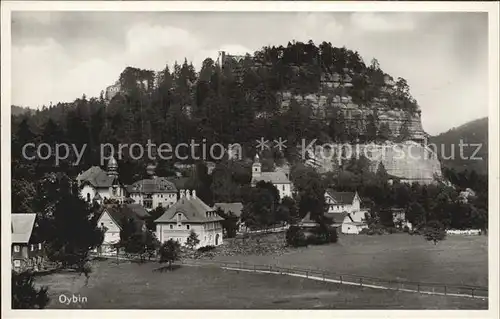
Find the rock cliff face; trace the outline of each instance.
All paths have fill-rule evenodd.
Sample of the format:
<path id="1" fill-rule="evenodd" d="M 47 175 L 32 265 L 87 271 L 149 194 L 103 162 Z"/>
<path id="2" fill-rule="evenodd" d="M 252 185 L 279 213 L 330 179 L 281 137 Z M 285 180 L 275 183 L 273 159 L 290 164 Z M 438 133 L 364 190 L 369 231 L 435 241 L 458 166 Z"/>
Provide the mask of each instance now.
<path id="1" fill-rule="evenodd" d="M 390 128 L 390 137 L 395 139 L 399 136 L 402 126 L 406 122 L 411 140 L 424 144 L 426 143 L 428 135 L 424 132 L 421 122 L 421 115 L 420 111 L 412 112 L 394 109 L 390 109 L 384 105 L 384 99 L 377 100 L 368 107 L 359 105 L 352 103 L 352 99 L 348 97 L 333 96 L 323 93 L 303 95 L 293 95 L 289 92 L 281 92 L 278 96 L 282 110 L 286 110 L 293 99 L 300 104 L 312 108 L 312 113 L 315 118 L 328 120 L 336 110 L 342 111 L 347 126 L 360 128 L 362 130 L 366 128 L 368 123 L 368 116 L 373 115 L 378 119 L 376 124 L 378 129 L 385 123 Z"/>
<path id="2" fill-rule="evenodd" d="M 355 144 L 347 146 L 351 149 L 352 156 L 366 156 L 370 161 L 370 168 L 374 173 L 382 162 L 388 174 L 404 182 L 428 184 L 441 177 L 441 166 L 436 154 L 427 145 L 428 134 L 422 128 L 420 110 L 411 111 L 389 108 L 387 104 L 393 86 L 388 86 L 384 95 L 380 98 L 376 99 L 369 105 L 358 105 L 353 103 L 350 96 L 336 94 L 343 85 L 335 82 L 323 87 L 317 94 L 295 95 L 289 92 L 279 92 L 278 97 L 283 111 L 290 107 L 292 100 L 297 101 L 302 107 L 311 107 L 314 118 L 328 121 L 338 110 L 343 114 L 345 126 L 365 133 L 370 117 L 376 118 L 375 124 L 378 130 L 385 124 L 389 129 L 388 140 L 381 144 Z M 317 146 L 310 150 L 306 151 L 308 159 L 306 163 L 317 168 L 321 172 L 325 172 L 338 170 L 341 164 L 339 160 L 340 155 L 325 152 L 325 146 Z M 408 131 L 406 142 L 396 142 L 400 136 L 402 128 L 405 124 Z M 340 145 L 330 144 L 326 147 L 335 150 L 340 150 Z M 343 158 L 348 156 L 344 153 Z"/>
<path id="3" fill-rule="evenodd" d="M 349 158 L 358 158 L 363 156 L 369 159 L 370 163 L 370 171 L 376 172 L 381 162 L 390 176 L 399 179 L 403 182 L 414 183 L 429 184 L 434 182 L 436 178 L 442 178 L 441 166 L 436 154 L 428 147 L 412 141 L 408 141 L 401 143 L 396 143 L 388 141 L 379 145 L 374 143 L 368 144 L 343 145 L 337 144 L 321 145 L 317 145 L 311 150 L 305 151 L 307 159 L 306 164 L 315 167 L 322 173 L 336 171 Z"/>

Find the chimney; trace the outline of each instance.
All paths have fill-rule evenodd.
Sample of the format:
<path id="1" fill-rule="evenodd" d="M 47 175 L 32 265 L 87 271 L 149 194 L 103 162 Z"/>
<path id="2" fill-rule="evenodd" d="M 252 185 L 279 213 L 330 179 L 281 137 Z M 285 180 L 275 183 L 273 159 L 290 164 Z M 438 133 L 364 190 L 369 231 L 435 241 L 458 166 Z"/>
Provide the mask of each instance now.
<path id="1" fill-rule="evenodd" d="M 191 196 L 193 197 L 191 198 L 196 198 L 196 190 L 192 190 Z"/>
<path id="2" fill-rule="evenodd" d="M 180 191 L 180 198 L 184 198 L 185 196 L 185 191 L 186 190 L 182 189 Z"/>
<path id="3" fill-rule="evenodd" d="M 188 190 L 190 189 L 186 190 L 186 199 L 190 199 L 191 198 L 190 194 L 190 190 Z"/>

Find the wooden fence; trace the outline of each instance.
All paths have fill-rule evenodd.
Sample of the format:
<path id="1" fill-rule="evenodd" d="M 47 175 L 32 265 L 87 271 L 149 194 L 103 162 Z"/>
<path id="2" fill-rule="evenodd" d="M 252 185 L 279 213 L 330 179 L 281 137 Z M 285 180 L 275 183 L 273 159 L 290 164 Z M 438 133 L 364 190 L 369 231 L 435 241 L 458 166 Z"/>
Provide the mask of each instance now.
<path id="1" fill-rule="evenodd" d="M 264 265 L 252 264 L 241 262 L 226 262 L 209 260 L 193 259 L 181 259 L 178 263 L 188 266 L 192 266 L 215 267 L 229 270 L 259 273 L 267 273 L 299 277 L 314 280 L 333 283 L 377 289 L 392 290 L 416 293 L 462 297 L 488 299 L 488 288 L 478 286 L 436 283 L 431 283 L 385 279 L 366 276 L 347 274 L 340 274 L 318 269 L 291 267 L 286 267 L 275 265 Z M 122 254 L 118 256 L 110 254 L 108 255 L 102 254 L 98 257 L 121 260 L 138 260 L 141 258 Z M 154 261 L 158 260 L 154 258 L 150 260 L 146 259 L 143 262 Z"/>
<path id="2" fill-rule="evenodd" d="M 486 299 L 488 298 L 488 288 L 477 286 L 436 283 L 429 283 L 408 281 L 394 280 L 348 274 L 335 274 L 324 270 L 316 269 L 309 269 L 293 267 L 285 267 L 274 265 L 261 265 L 238 262 L 223 262 L 200 260 L 182 260 L 182 264 L 193 266 L 212 266 L 230 270 L 287 275 L 327 282 L 364 287 L 380 289 L 401 291 L 426 294 L 439 295 L 445 295 L 461 297 L 468 297 Z"/>

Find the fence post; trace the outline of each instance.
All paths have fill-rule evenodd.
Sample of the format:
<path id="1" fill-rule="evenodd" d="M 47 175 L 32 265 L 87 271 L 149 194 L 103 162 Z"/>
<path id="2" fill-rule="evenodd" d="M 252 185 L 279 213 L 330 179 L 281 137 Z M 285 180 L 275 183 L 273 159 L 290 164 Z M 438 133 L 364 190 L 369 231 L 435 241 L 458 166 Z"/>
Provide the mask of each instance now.
<path id="1" fill-rule="evenodd" d="M 256 272 L 256 265 L 254 263 L 253 268 L 254 272 Z"/>
<path id="2" fill-rule="evenodd" d="M 323 280 L 324 283 L 325 281 L 325 272 L 322 272 Z"/>
<path id="3" fill-rule="evenodd" d="M 343 283 L 343 279 L 341 274 L 340 276 L 340 281 L 341 285 Z"/>
<path id="4" fill-rule="evenodd" d="M 308 278 L 308 270 L 306 270 L 306 278 Z"/>
<path id="5" fill-rule="evenodd" d="M 471 288 L 471 296 L 474 297 L 474 288 Z"/>
<path id="6" fill-rule="evenodd" d="M 444 294 L 447 295 L 447 287 L 445 284 L 444 289 Z"/>
<path id="7" fill-rule="evenodd" d="M 273 271 L 272 270 L 272 266 L 270 264 L 269 266 L 269 272 Z"/>
<path id="8" fill-rule="evenodd" d="M 417 291 L 420 292 L 420 283 L 417 283 Z"/>
<path id="9" fill-rule="evenodd" d="M 362 281 L 362 276 L 360 279 L 360 286 L 362 287 L 363 286 Z"/>

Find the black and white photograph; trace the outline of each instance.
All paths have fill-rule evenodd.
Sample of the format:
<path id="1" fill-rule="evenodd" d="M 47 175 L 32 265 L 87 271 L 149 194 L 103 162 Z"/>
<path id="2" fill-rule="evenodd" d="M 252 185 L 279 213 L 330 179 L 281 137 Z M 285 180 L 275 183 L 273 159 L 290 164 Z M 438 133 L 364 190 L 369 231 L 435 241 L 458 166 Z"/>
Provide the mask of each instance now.
<path id="1" fill-rule="evenodd" d="M 498 305 L 498 2 L 449 3 L 449 9 L 427 3 L 405 9 L 403 2 L 364 7 L 352 2 L 222 3 L 198 2 L 199 6 L 148 2 L 61 2 L 57 4 L 2 2 L 2 313 L 12 316 L 26 309 L 39 309 L 25 316 L 32 317 L 58 308 L 54 315 L 68 317 L 82 310 L 336 310 L 323 316 L 345 316 L 341 310 L 360 310 L 363 317 L 370 317 L 370 310 L 454 310 L 461 317 L 469 310 L 482 310 L 468 317 L 496 318 Z M 294 316 L 314 316 L 312 311 Z"/>

